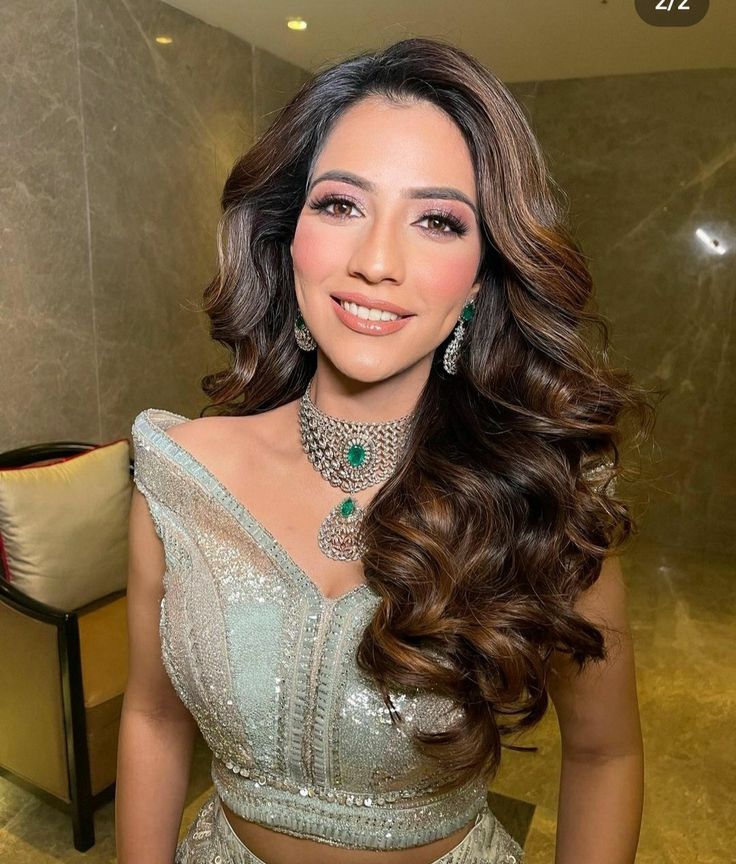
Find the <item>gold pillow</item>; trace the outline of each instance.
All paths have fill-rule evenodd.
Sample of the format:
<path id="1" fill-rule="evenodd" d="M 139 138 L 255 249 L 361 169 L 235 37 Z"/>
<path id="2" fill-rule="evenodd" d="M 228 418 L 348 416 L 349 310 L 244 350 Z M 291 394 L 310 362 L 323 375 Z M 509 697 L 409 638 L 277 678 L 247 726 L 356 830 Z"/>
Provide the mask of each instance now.
<path id="1" fill-rule="evenodd" d="M 130 446 L 126 438 L 54 463 L 0 470 L 0 547 L 7 579 L 26 595 L 58 609 L 71 611 L 108 594 L 126 588 L 128 561 L 128 523 L 132 484 L 129 468 Z"/>

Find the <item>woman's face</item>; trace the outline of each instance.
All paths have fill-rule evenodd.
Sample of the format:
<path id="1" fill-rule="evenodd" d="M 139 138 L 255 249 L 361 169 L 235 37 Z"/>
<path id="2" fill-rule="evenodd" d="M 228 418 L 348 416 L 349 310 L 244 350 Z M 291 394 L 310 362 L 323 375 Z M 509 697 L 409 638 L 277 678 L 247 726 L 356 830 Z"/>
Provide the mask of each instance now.
<path id="1" fill-rule="evenodd" d="M 364 382 L 376 382 L 420 366 L 429 374 L 434 350 L 452 331 L 467 301 L 478 292 L 480 285 L 474 282 L 480 262 L 482 246 L 474 170 L 471 155 L 459 129 L 445 113 L 427 101 L 397 105 L 378 97 L 368 97 L 345 111 L 337 121 L 314 164 L 304 207 L 300 213 L 291 247 L 297 302 L 320 351 L 347 377 Z M 343 310 L 333 297 L 351 297 L 361 306 L 374 310 L 381 300 L 411 314 L 397 325 L 375 320 L 376 312 Z"/>

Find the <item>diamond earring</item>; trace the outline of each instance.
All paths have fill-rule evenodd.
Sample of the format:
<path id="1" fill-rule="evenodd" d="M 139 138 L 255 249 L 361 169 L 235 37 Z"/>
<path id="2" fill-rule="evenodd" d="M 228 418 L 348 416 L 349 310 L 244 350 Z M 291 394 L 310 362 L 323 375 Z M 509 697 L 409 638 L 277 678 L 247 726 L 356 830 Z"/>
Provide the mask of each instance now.
<path id="1" fill-rule="evenodd" d="M 457 368 L 457 361 L 465 333 L 465 322 L 471 320 L 474 315 L 474 301 L 470 300 L 464 307 L 460 317 L 455 327 L 452 339 L 446 348 L 443 360 L 443 365 L 446 372 L 451 375 L 456 374 Z"/>
<path id="2" fill-rule="evenodd" d="M 313 350 L 317 347 L 317 344 L 308 328 L 300 311 L 298 309 L 294 326 L 294 331 L 295 339 L 299 348 L 306 352 Z"/>

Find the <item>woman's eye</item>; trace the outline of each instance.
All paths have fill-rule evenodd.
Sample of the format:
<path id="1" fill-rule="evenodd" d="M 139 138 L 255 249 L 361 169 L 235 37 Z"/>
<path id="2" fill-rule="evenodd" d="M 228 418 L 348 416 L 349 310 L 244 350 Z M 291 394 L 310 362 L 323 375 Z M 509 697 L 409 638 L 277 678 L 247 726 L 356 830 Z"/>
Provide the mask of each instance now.
<path id="1" fill-rule="evenodd" d="M 452 233 L 452 229 L 448 222 L 444 218 L 437 216 L 427 216 L 422 221 L 429 223 L 427 227 L 431 230 L 441 233 Z"/>
<path id="2" fill-rule="evenodd" d="M 340 219 L 350 218 L 350 211 L 357 207 L 355 203 L 347 199 L 332 197 L 327 197 L 310 203 L 310 208 L 317 211 L 324 212 L 331 216 Z M 328 208 L 334 208 L 332 211 Z"/>
<path id="3" fill-rule="evenodd" d="M 426 213 L 416 224 L 428 223 L 425 229 L 429 234 L 437 236 L 462 236 L 467 233 L 469 227 L 451 212 Z M 324 213 L 334 219 L 339 220 L 346 220 L 354 218 L 351 211 L 356 210 L 361 214 L 357 203 L 348 198 L 331 195 L 310 202 L 309 206 L 312 210 Z"/>
<path id="4" fill-rule="evenodd" d="M 428 214 L 419 221 L 429 223 L 427 227 L 430 233 L 451 235 L 454 234 L 461 236 L 467 232 L 467 227 L 456 217 L 452 214 Z"/>

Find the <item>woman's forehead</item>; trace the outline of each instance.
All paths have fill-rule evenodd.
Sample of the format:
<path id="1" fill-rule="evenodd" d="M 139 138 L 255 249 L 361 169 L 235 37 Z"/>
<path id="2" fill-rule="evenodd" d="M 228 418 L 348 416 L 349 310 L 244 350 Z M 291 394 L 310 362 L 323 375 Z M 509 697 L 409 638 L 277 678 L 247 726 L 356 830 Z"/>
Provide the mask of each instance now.
<path id="1" fill-rule="evenodd" d="M 449 115 L 426 100 L 396 103 L 379 97 L 367 97 L 358 103 L 347 108 L 337 119 L 315 159 L 310 172 L 310 181 L 324 172 L 337 169 L 364 177 L 372 181 L 379 193 L 384 186 L 394 189 L 400 179 L 400 186 L 437 185 L 457 187 L 474 199 L 476 179 L 471 155 L 461 131 Z"/>

